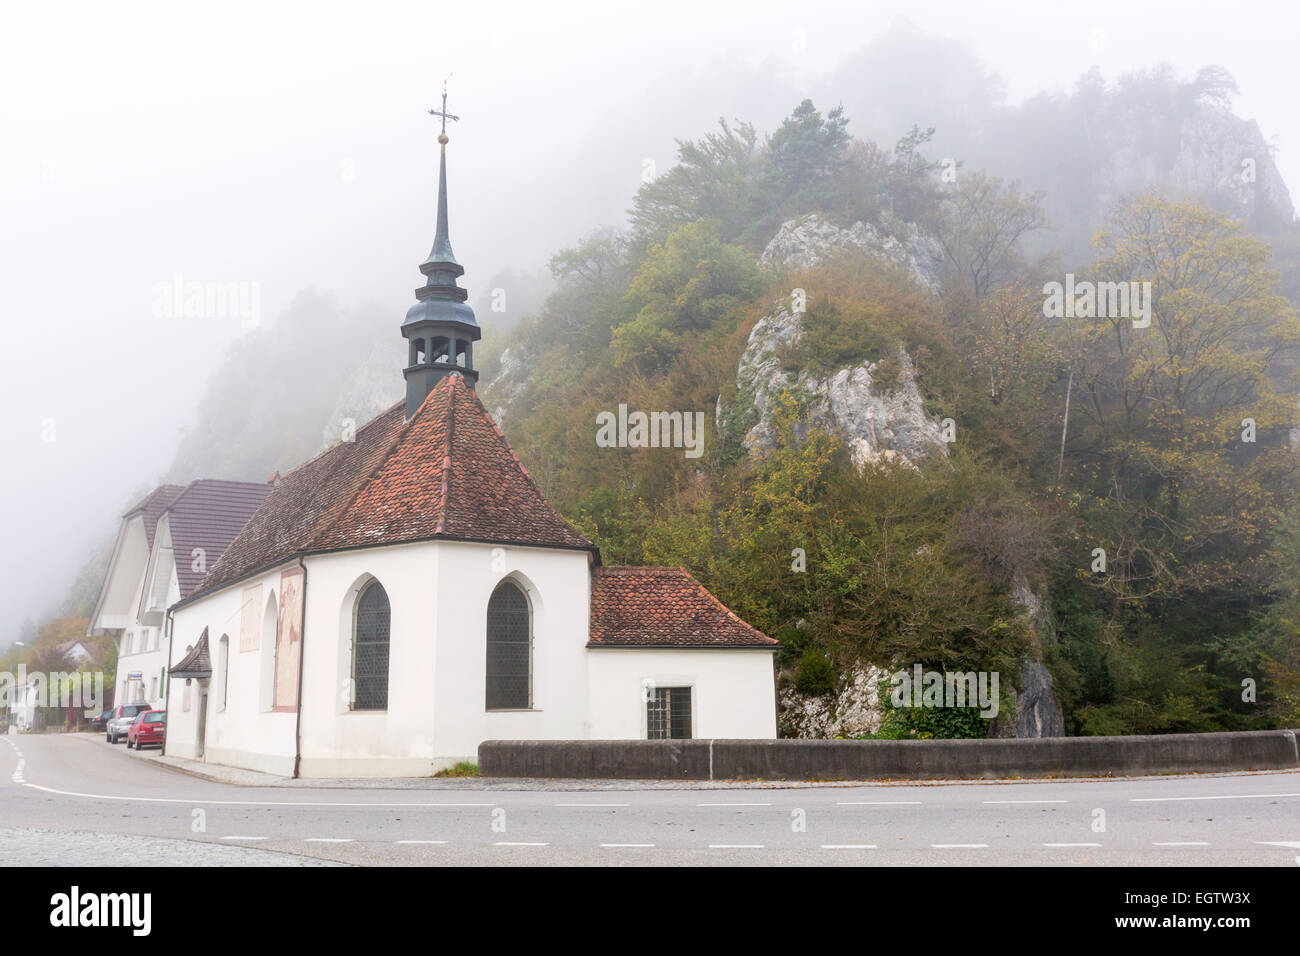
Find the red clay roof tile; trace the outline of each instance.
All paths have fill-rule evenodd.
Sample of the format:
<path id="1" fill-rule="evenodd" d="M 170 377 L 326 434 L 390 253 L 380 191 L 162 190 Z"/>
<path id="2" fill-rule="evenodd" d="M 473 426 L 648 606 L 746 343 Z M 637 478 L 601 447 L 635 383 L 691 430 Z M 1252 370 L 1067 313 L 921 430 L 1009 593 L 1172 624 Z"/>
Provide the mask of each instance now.
<path id="1" fill-rule="evenodd" d="M 456 539 L 594 550 L 594 545 L 554 511 L 507 443 L 474 392 L 461 376 L 453 374 L 439 382 L 410 421 L 403 421 L 404 403 L 399 403 L 358 430 L 353 441 L 339 443 L 283 477 L 211 569 L 192 598 L 299 554 L 444 537 Z"/>
<path id="2" fill-rule="evenodd" d="M 589 647 L 774 647 L 779 643 L 741 620 L 684 569 L 679 567 L 597 567 L 592 569 L 591 588 L 591 615 Z"/>

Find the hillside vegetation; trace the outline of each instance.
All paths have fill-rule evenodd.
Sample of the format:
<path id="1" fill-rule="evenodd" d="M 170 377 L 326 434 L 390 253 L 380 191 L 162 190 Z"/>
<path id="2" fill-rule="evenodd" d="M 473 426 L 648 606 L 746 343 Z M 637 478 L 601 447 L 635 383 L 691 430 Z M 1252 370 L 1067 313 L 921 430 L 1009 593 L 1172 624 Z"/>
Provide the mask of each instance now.
<path id="1" fill-rule="evenodd" d="M 1046 659 L 1071 733 L 1153 733 L 1266 727 L 1297 720 L 1296 455 L 1290 439 L 1297 408 L 1289 355 L 1300 333 L 1296 312 L 1283 294 L 1269 243 L 1199 197 L 1147 190 L 1113 204 L 1086 260 L 1072 263 L 1026 252 L 1048 224 L 1040 195 L 972 169 L 948 176 L 924 155 L 928 132 L 915 129 L 891 149 L 852 139 L 842 110 L 821 111 L 805 100 L 769 138 L 740 123 L 680 146 L 679 164 L 636 194 L 628 230 L 591 236 L 551 260 L 558 291 L 510 337 L 500 370 L 483 390 L 516 449 L 556 505 L 599 544 L 606 562 L 684 564 L 743 617 L 782 640 L 785 679 L 809 694 L 832 694 L 858 664 L 1016 673 L 1027 655 Z M 787 304 L 795 288 L 807 295 L 801 336 L 781 354 L 787 369 L 824 374 L 868 362 L 888 388 L 900 346 L 912 360 L 927 414 L 956 426 L 947 455 L 858 468 L 841 437 L 808 416 L 809 395 L 786 388 L 768 409 L 776 440 L 766 449 L 747 448 L 744 438 L 757 416 L 737 380 L 737 365 L 756 320 Z M 757 267 L 758 255 L 783 221 L 814 212 L 844 227 L 861 220 L 900 240 L 921 231 L 943 250 L 937 295 L 894 264 L 849 250 L 794 273 Z M 706 454 L 695 460 L 672 448 L 597 448 L 595 416 L 622 403 L 632 410 L 707 411 Z M 1135 327 L 1132 318 L 1046 318 L 1043 286 L 1070 271 L 1082 281 L 1150 281 L 1150 326 Z"/>

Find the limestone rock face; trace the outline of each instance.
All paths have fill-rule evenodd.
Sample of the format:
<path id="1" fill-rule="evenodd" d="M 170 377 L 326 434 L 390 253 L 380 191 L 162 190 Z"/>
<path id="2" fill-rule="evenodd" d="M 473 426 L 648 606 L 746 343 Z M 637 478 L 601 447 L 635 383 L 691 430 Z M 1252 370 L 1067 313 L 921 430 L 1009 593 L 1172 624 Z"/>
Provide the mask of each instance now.
<path id="1" fill-rule="evenodd" d="M 813 267 L 838 251 L 856 250 L 885 259 L 907 268 L 920 284 L 932 291 L 937 291 L 942 263 L 942 252 L 936 240 L 925 236 L 912 224 L 892 223 L 889 232 L 865 222 L 857 222 L 848 228 L 840 228 L 813 213 L 784 223 L 765 249 L 758 264 L 765 269 L 796 271 Z"/>
<path id="2" fill-rule="evenodd" d="M 405 367 L 407 362 L 407 345 L 404 339 L 391 336 L 376 345 L 345 382 L 322 435 L 322 450 L 345 438 L 350 424 L 352 433 L 404 397 L 404 378 L 394 371 Z"/>
<path id="3" fill-rule="evenodd" d="M 852 738 L 879 731 L 882 719 L 879 697 L 881 679 L 888 681 L 886 672 L 876 667 L 857 665 L 848 676 L 841 691 L 833 697 L 811 697 L 799 694 L 792 688 L 784 688 L 780 695 L 779 728 L 781 737 L 812 739 Z"/>
<path id="4" fill-rule="evenodd" d="M 507 347 L 502 352 L 498 369 L 490 381 L 482 384 L 479 391 L 488 403 L 489 410 L 498 427 L 501 428 L 510 405 L 522 390 L 527 380 L 525 365 L 521 351 L 514 347 Z"/>
<path id="5" fill-rule="evenodd" d="M 840 369 L 824 379 L 803 370 L 797 373 L 783 369 L 778 353 L 781 346 L 796 341 L 802 332 L 801 316 L 781 306 L 755 324 L 739 364 L 737 382 L 740 392 L 751 397 L 759 420 L 746 432 L 745 445 L 752 455 L 772 447 L 775 435 L 770 417 L 772 396 L 782 389 L 797 388 L 811 396 L 810 422 L 832 430 L 845 440 L 856 465 L 897 463 L 911 465 L 928 456 L 948 454 L 939 421 L 926 414 L 910 356 L 901 347 L 897 353 L 897 373 L 893 380 L 881 380 L 880 363 L 871 362 Z"/>
<path id="6" fill-rule="evenodd" d="M 1120 121 L 1123 128 L 1111 131 L 1116 147 L 1107 151 L 1109 162 L 1100 169 L 1097 200 L 1099 209 L 1104 210 L 1123 197 L 1156 186 L 1181 194 L 1202 196 L 1246 221 L 1288 222 L 1295 216 L 1290 194 L 1273 160 L 1273 151 L 1255 121 L 1241 118 L 1225 108 L 1203 103 L 1181 120 L 1176 131 L 1176 141 L 1164 155 L 1158 156 L 1145 145 L 1148 135 L 1139 116 L 1126 116 Z"/>

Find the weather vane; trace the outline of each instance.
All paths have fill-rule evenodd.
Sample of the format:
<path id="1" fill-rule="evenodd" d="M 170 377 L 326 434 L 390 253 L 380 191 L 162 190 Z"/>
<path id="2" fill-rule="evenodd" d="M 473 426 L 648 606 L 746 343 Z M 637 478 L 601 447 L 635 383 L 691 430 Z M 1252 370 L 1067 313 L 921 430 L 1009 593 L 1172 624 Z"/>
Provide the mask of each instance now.
<path id="1" fill-rule="evenodd" d="M 429 115 L 436 116 L 441 118 L 441 130 L 438 140 L 444 147 L 448 141 L 446 134 L 446 124 L 447 120 L 458 121 L 459 117 L 455 115 L 448 113 L 446 109 L 447 102 L 447 97 L 446 80 L 444 80 L 444 90 L 442 96 L 442 110 L 432 109 L 428 110 Z"/>

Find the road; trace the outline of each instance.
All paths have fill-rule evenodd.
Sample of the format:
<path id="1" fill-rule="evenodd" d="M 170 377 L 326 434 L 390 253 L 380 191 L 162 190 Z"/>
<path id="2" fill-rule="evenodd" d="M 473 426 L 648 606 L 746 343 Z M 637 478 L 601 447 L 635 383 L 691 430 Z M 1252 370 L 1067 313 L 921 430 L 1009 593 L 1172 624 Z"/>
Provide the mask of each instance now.
<path id="1" fill-rule="evenodd" d="M 92 735 L 0 736 L 0 862 L 7 864 L 354 865 L 1045 865 L 1297 865 L 1300 861 L 1300 773 L 1290 772 L 1104 780 L 748 787 L 687 784 L 678 786 L 540 781 L 519 789 L 479 780 L 408 782 L 401 786 L 240 786 L 187 775 Z"/>

